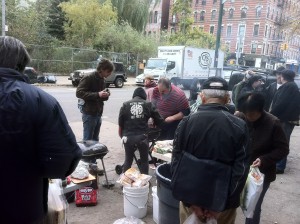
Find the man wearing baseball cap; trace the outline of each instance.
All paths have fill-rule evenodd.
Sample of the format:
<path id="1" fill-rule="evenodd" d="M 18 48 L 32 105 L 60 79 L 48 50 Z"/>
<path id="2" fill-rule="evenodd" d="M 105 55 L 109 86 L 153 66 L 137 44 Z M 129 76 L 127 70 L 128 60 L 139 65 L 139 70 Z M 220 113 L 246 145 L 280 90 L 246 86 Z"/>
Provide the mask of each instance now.
<path id="1" fill-rule="evenodd" d="M 240 194 L 243 188 L 248 174 L 249 166 L 248 162 L 249 158 L 248 145 L 248 131 L 246 123 L 242 120 L 229 113 L 225 105 L 229 101 L 228 84 L 224 79 L 217 77 L 211 77 L 203 83 L 200 95 L 202 102 L 197 112 L 183 119 L 180 123 L 175 133 L 174 144 L 171 167 L 172 175 L 172 191 L 175 198 L 181 201 L 180 208 L 180 223 L 183 223 L 193 211 L 201 221 L 205 221 L 210 218 L 215 217 L 219 224 L 234 224 L 236 216 L 236 209 L 240 203 Z"/>

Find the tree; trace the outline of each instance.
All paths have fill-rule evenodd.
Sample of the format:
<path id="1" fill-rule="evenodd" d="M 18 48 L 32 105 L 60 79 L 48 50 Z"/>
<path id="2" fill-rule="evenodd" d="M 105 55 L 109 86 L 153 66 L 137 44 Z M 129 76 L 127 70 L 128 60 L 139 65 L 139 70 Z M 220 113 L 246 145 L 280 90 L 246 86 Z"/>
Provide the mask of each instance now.
<path id="1" fill-rule="evenodd" d="M 65 13 L 63 12 L 59 6 L 62 2 L 68 2 L 64 0 L 52 0 L 49 9 L 49 14 L 46 21 L 47 29 L 48 33 L 59 40 L 64 40 L 65 38 L 64 24 L 67 22 L 65 17 Z"/>
<path id="2" fill-rule="evenodd" d="M 135 54 L 139 54 L 148 57 L 154 55 L 156 52 L 157 46 L 154 40 L 148 37 L 145 37 L 144 35 L 137 31 L 127 23 L 125 22 L 119 24 L 112 24 L 106 27 L 97 37 L 95 43 L 94 48 L 108 51 L 121 52 L 131 52 Z"/>
<path id="3" fill-rule="evenodd" d="M 50 38 L 47 34 L 45 23 L 45 19 L 47 15 L 48 6 L 47 1 L 40 0 L 41 4 L 35 3 L 29 1 L 25 1 L 22 5 L 26 4 L 26 7 L 22 6 L 19 1 L 10 0 L 6 0 L 6 23 L 9 28 L 6 34 L 17 38 L 21 40 L 22 42 L 27 43 L 44 44 L 49 42 Z"/>
<path id="4" fill-rule="evenodd" d="M 177 0 L 174 4 L 172 10 L 172 14 L 176 16 L 179 20 L 179 32 L 172 34 L 165 34 L 163 38 L 168 45 L 185 45 L 204 48 L 208 48 L 210 49 L 215 47 L 216 40 L 214 36 L 202 30 L 196 29 L 192 29 L 192 26 L 194 19 L 191 14 L 192 10 L 191 3 L 192 5 L 192 0 Z"/>
<path id="5" fill-rule="evenodd" d="M 140 32 L 144 31 L 144 29 L 148 21 L 149 15 L 149 9 L 151 1 L 147 0 L 111 0 L 111 1 L 113 5 L 116 9 L 118 13 L 118 20 L 120 25 L 123 21 L 124 21 L 128 22 L 133 28 Z M 155 0 L 155 4 L 153 5 L 158 4 L 159 0 Z"/>
<path id="6" fill-rule="evenodd" d="M 97 36 L 102 30 L 107 28 L 107 24 L 110 24 L 117 21 L 117 14 L 113 11 L 113 7 L 110 1 L 106 1 L 103 3 L 101 3 L 97 0 L 74 0 L 71 2 L 64 2 L 60 4 L 62 10 L 65 14 L 67 21 L 64 27 L 65 28 L 66 40 L 70 45 L 77 47 L 91 47 L 94 45 L 94 41 Z"/>

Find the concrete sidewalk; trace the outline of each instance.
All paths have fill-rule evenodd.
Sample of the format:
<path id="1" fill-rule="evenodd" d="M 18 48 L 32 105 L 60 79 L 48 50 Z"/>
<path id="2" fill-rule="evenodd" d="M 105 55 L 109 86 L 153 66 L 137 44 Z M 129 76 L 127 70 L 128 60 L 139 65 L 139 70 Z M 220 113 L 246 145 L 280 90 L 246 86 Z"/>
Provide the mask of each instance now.
<path id="1" fill-rule="evenodd" d="M 262 207 L 261 224 L 300 224 L 300 218 L 299 210 L 300 206 L 300 166 L 300 149 L 299 145 L 300 139 L 300 127 L 296 127 L 291 138 L 291 149 L 285 174 L 277 176 L 277 180 L 272 183 L 267 193 Z M 117 184 L 109 190 L 100 185 L 105 178 L 101 176 L 98 194 L 98 205 L 90 207 L 76 207 L 75 203 L 70 203 L 68 213 L 68 224 L 79 224 L 83 223 L 92 224 L 111 224 L 116 220 L 124 217 L 123 208 L 123 197 L 122 188 Z M 121 146 L 120 139 L 118 136 L 118 126 L 104 120 L 102 124 L 100 136 L 100 141 L 108 146 L 109 152 L 104 158 L 104 162 L 107 170 L 109 180 L 117 180 L 118 176 L 115 171 L 115 166 L 123 163 L 124 157 L 124 150 Z M 148 205 L 148 212 L 143 221 L 149 224 L 154 224 L 152 210 L 152 197 L 150 191 Z M 75 133 L 77 140 L 82 140 L 82 122 L 74 122 L 70 124 Z M 238 212 L 236 224 L 241 224 L 245 223 L 245 219 L 239 207 Z M 153 177 L 151 181 L 151 185 L 156 185 L 154 171 L 150 169 L 150 173 Z"/>

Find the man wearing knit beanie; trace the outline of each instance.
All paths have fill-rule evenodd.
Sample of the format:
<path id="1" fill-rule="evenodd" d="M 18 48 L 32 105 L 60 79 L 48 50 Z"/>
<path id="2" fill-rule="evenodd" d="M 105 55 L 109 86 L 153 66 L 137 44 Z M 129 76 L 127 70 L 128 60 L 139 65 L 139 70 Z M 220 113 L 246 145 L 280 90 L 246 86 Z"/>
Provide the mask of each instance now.
<path id="1" fill-rule="evenodd" d="M 134 91 L 132 99 L 123 103 L 123 104 L 120 110 L 118 124 L 119 122 L 119 135 L 123 140 L 125 148 L 125 161 L 123 165 L 123 173 L 130 168 L 132 164 L 135 150 L 138 149 L 140 154 L 141 163 L 140 167 L 140 172 L 144 174 L 148 174 L 149 165 L 148 162 L 148 150 L 149 142 L 147 137 L 148 129 L 149 131 L 148 122 L 149 118 L 153 118 L 154 124 L 159 126 L 163 123 L 163 119 L 151 102 L 146 101 L 147 96 L 145 91 L 142 87 L 138 87 Z"/>

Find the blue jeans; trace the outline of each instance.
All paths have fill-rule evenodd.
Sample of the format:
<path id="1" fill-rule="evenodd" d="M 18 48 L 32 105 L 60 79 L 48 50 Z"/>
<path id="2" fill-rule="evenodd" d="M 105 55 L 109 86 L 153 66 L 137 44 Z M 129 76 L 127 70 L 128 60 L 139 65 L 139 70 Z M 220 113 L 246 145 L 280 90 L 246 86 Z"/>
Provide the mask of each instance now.
<path id="1" fill-rule="evenodd" d="M 282 127 L 286 136 L 288 143 L 289 145 L 290 141 L 290 137 L 294 128 L 295 125 L 288 122 L 281 122 Z M 287 161 L 287 156 L 285 157 L 276 164 L 276 168 L 279 170 L 284 171 L 286 167 Z"/>
<path id="2" fill-rule="evenodd" d="M 101 116 L 95 115 L 90 115 L 82 113 L 83 129 L 83 140 L 90 140 L 99 141 L 99 137 L 100 129 L 102 121 Z"/>
<path id="3" fill-rule="evenodd" d="M 258 201 L 256 205 L 254 213 L 253 218 L 246 218 L 245 224 L 258 224 L 260 223 L 261 207 L 261 206 L 263 202 L 264 197 L 270 185 L 270 182 L 264 182 L 263 185 L 263 189 L 260 196 Z"/>

